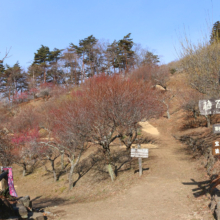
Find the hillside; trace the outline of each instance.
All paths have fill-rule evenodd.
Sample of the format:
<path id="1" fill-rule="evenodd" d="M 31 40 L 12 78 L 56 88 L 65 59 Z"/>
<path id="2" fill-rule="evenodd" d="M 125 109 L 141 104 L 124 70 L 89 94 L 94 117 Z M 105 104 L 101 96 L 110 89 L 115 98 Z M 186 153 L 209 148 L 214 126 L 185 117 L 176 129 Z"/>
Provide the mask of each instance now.
<path id="1" fill-rule="evenodd" d="M 42 207 L 60 217 L 56 219 L 160 219 L 214 219 L 208 208 L 209 199 L 208 195 L 204 195 L 197 198 L 194 197 L 192 190 L 198 187 L 198 182 L 209 179 L 200 161 L 193 159 L 191 154 L 186 151 L 186 147 L 172 137 L 171 131 L 176 130 L 180 114 L 174 114 L 169 122 L 164 118 L 150 122 L 155 126 L 154 130 L 158 129 L 157 140 L 157 148 L 151 148 L 149 154 L 149 159 L 145 159 L 143 167 L 144 169 L 143 176 L 139 179 L 138 172 L 134 173 L 137 168 L 137 158 L 133 163 L 132 170 L 126 172 L 119 175 L 116 181 L 112 183 L 107 180 L 94 180 L 95 170 L 90 170 L 89 173 L 81 178 L 74 188 L 71 193 L 68 193 L 65 186 L 66 176 L 62 176 L 57 183 L 52 183 L 52 176 L 45 176 L 43 168 L 38 169 L 32 174 L 24 178 L 20 177 L 21 172 L 18 167 L 15 167 L 15 177 L 16 189 L 19 195 L 30 195 L 33 200 L 34 207 Z M 182 183 L 193 183 L 193 185 L 185 185 Z M 148 132 L 147 127 L 143 132 Z M 151 127 L 148 131 L 151 132 Z"/>
<path id="2" fill-rule="evenodd" d="M 52 213 L 54 219 L 143 219 L 205 219 L 210 220 L 214 218 L 208 207 L 210 200 L 210 196 L 200 189 L 200 182 L 209 180 L 202 157 L 199 159 L 194 157 L 192 152 L 188 150 L 186 145 L 175 139 L 174 136 L 183 134 L 187 132 L 182 129 L 185 119 L 186 113 L 181 109 L 179 92 L 180 84 L 183 90 L 187 90 L 186 86 L 183 82 L 184 74 L 172 75 L 168 84 L 168 89 L 177 93 L 174 98 L 170 100 L 170 112 L 171 118 L 167 119 L 166 114 L 162 117 L 158 119 L 152 119 L 148 122 L 140 122 L 141 128 L 141 136 L 146 138 L 151 142 L 142 146 L 149 148 L 149 159 L 143 159 L 143 176 L 139 178 L 138 169 L 138 160 L 134 158 L 123 165 L 119 172 L 116 180 L 111 183 L 108 173 L 102 169 L 103 163 L 96 146 L 92 146 L 81 159 L 82 163 L 73 175 L 74 182 L 74 188 L 68 193 L 68 176 L 69 164 L 66 168 L 66 173 L 61 170 L 60 158 L 56 162 L 57 172 L 60 176 L 57 182 L 53 182 L 53 174 L 45 171 L 45 166 L 50 170 L 50 164 L 46 161 L 37 164 L 33 172 L 23 178 L 21 166 L 13 165 L 15 185 L 18 195 L 29 195 L 33 202 L 33 206 Z M 124 154 L 125 147 L 116 140 L 112 146 L 113 151 Z M 30 104 L 36 106 L 44 105 L 44 101 L 37 101 Z M 192 194 L 198 192 L 198 197 Z"/>

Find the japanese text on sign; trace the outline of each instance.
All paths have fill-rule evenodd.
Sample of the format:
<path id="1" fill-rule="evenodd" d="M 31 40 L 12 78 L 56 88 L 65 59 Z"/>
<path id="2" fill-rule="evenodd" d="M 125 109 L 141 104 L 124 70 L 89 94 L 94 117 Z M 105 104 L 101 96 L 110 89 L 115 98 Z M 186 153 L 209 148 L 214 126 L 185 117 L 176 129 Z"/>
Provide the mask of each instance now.
<path id="1" fill-rule="evenodd" d="M 220 155 L 220 139 L 216 139 L 218 140 L 213 141 L 212 146 L 212 153 L 215 157 L 215 155 Z"/>
<path id="2" fill-rule="evenodd" d="M 213 127 L 213 132 L 216 133 L 220 133 L 220 124 L 214 124 Z"/>
<path id="3" fill-rule="evenodd" d="M 220 99 L 213 100 L 211 99 L 209 100 L 199 100 L 199 108 L 201 115 L 219 114 L 220 114 Z"/>

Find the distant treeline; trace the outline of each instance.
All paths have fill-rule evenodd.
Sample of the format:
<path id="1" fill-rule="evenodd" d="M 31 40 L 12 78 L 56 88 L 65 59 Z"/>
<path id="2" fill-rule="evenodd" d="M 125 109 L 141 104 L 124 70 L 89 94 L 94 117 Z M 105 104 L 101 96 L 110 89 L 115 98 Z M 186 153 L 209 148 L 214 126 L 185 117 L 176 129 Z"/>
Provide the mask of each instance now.
<path id="1" fill-rule="evenodd" d="M 78 85 L 87 78 L 104 73 L 110 75 L 114 73 L 125 73 L 145 64 L 155 64 L 159 63 L 159 57 L 151 52 L 140 47 L 140 45 L 134 43 L 130 36 L 130 32 L 120 40 L 112 43 L 104 42 L 97 39 L 92 35 L 84 39 L 80 40 L 78 45 L 70 43 L 68 48 L 60 49 L 55 48 L 51 51 L 49 47 L 42 45 L 34 55 L 34 61 L 28 68 L 26 71 L 22 69 L 18 62 L 12 66 L 0 62 L 0 91 L 1 95 L 11 101 L 20 94 L 34 91 L 41 84 L 49 83 L 67 85 Z"/>

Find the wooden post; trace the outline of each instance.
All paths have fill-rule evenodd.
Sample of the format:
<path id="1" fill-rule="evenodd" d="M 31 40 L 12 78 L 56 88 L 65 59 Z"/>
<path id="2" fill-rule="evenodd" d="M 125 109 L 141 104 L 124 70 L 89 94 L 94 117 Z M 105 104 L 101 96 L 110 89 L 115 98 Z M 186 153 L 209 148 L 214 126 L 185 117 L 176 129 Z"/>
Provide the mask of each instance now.
<path id="1" fill-rule="evenodd" d="M 139 166 L 139 177 L 142 176 L 142 158 L 140 157 L 138 158 Z M 142 148 L 141 147 L 139 143 L 138 145 L 138 149 Z"/>
<path id="2" fill-rule="evenodd" d="M 136 149 L 132 148 L 131 151 L 131 157 L 135 157 L 138 158 L 139 170 L 139 177 L 143 176 L 142 175 L 143 170 L 142 167 L 142 158 L 148 158 L 148 149 L 141 149 L 141 145 L 140 147 L 139 143 Z"/>

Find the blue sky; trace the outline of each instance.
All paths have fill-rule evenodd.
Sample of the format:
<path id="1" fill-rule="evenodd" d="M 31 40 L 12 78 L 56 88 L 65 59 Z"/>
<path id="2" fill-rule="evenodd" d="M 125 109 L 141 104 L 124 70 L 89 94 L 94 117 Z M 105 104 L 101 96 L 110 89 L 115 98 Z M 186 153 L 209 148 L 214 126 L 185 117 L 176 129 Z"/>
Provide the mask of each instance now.
<path id="1" fill-rule="evenodd" d="M 0 15 L 1 24 L 0 45 L 0 60 L 4 55 L 6 49 L 11 47 L 10 56 L 5 62 L 11 65 L 19 61 L 22 67 L 26 68 L 30 65 L 34 58 L 34 53 L 40 48 L 41 44 L 47 46 L 51 49 L 56 48 L 62 49 L 68 47 L 69 43 L 78 44 L 79 40 L 87 37 L 92 34 L 98 39 L 103 39 L 111 41 L 121 39 L 130 32 L 135 43 L 140 43 L 143 47 L 148 49 L 156 54 L 161 56 L 161 62 L 166 63 L 178 59 L 174 48 L 179 46 L 179 35 L 184 35 L 184 27 L 193 42 L 201 38 L 201 31 L 207 32 L 207 22 L 210 27 L 215 22 L 220 19 L 220 1 L 218 0 L 154 0 L 80 0 L 0 0 L 0 6 L 1 10 Z"/>

